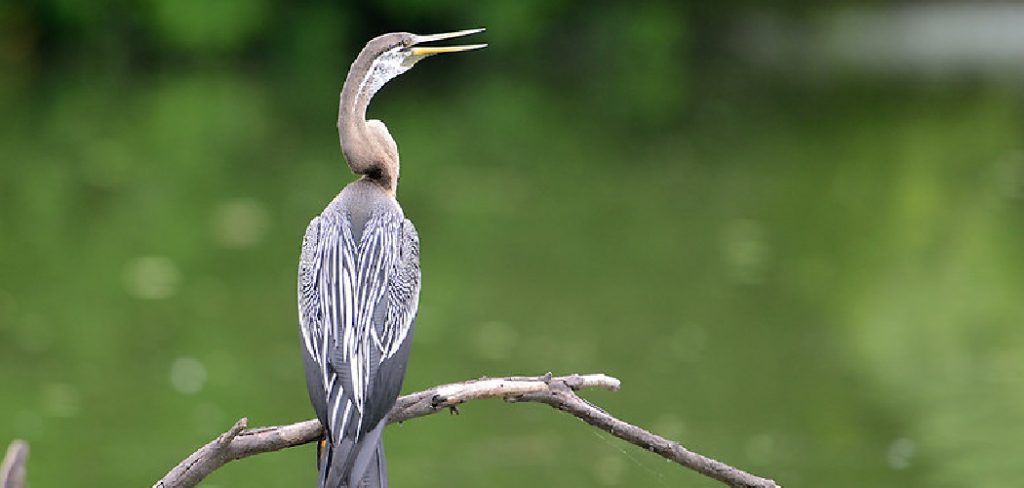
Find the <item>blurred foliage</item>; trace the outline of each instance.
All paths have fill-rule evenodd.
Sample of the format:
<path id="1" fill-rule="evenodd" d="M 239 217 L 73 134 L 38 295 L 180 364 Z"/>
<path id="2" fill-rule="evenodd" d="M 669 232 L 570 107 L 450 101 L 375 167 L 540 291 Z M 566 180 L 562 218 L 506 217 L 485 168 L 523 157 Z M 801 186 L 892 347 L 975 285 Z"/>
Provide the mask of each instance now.
<path id="1" fill-rule="evenodd" d="M 622 392 L 587 394 L 613 413 L 683 441 L 687 446 L 794 486 L 1000 486 L 1020 471 L 1018 438 L 1024 435 L 1024 229 L 1024 108 L 1020 86 L 999 81 L 934 82 L 823 74 L 810 80 L 758 69 L 733 56 L 724 25 L 756 8 L 753 3 L 649 3 L 386 1 L 376 3 L 158 0 L 146 2 L 44 0 L 0 3 L 0 386 L 0 442 L 23 436 L 33 445 L 29 473 L 32 486 L 144 486 L 242 415 L 258 426 L 309 418 L 294 321 L 294 275 L 300 236 L 306 224 L 351 177 L 340 158 L 334 126 L 339 81 L 364 40 L 391 29 L 426 33 L 486 25 L 486 51 L 429 60 L 384 89 L 372 107 L 398 140 L 403 156 L 401 201 L 420 231 L 425 285 L 406 391 L 485 374 L 604 371 L 625 381 Z M 466 406 L 461 417 L 435 416 L 388 430 L 389 469 L 395 486 L 521 486 L 718 486 L 543 407 L 482 402 Z M 227 465 L 203 486 L 313 486 L 314 450 L 309 446 Z M 792 1 L 778 8 L 798 20 L 807 8 Z"/>

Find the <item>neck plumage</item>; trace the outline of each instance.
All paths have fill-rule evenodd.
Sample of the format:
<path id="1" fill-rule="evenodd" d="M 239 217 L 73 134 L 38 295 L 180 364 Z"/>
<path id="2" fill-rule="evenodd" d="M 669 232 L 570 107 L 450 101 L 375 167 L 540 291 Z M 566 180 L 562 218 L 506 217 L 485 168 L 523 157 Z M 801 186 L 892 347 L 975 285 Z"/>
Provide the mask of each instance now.
<path id="1" fill-rule="evenodd" d="M 372 73 L 372 59 L 365 59 L 364 52 L 356 59 L 351 68 L 341 91 L 337 125 L 342 151 L 352 171 L 380 185 L 385 189 L 393 193 L 396 189 L 398 176 L 398 158 L 397 147 L 383 123 L 376 120 L 366 121 L 366 110 L 373 96 L 386 80 L 369 79 Z"/>

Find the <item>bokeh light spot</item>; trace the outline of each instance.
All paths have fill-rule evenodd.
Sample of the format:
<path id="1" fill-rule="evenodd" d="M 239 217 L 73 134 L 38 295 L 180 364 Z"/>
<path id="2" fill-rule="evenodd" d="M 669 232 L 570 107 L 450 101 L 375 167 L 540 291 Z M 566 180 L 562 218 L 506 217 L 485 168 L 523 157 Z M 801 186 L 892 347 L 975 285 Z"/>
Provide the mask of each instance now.
<path id="1" fill-rule="evenodd" d="M 518 332 L 507 324 L 496 321 L 483 323 L 477 330 L 475 345 L 474 349 L 478 354 L 482 358 L 496 361 L 506 359 L 511 355 L 512 350 L 518 342 L 519 337 Z"/>
<path id="2" fill-rule="evenodd" d="M 728 223 L 724 233 L 724 256 L 731 278 L 738 283 L 751 285 L 762 283 L 765 265 L 769 254 L 769 249 L 764 236 L 764 230 L 759 222 L 747 219 L 739 219 Z"/>
<path id="3" fill-rule="evenodd" d="M 44 386 L 43 391 L 43 406 L 46 412 L 53 417 L 66 418 L 70 418 L 76 416 L 80 410 L 80 396 L 78 390 L 71 385 L 60 383 L 51 383 Z"/>
<path id="4" fill-rule="evenodd" d="M 178 357 L 173 363 L 170 370 L 170 381 L 175 390 L 183 394 L 189 395 L 193 395 L 200 392 L 205 385 L 207 377 L 206 367 L 197 359 L 192 357 Z"/>
<path id="5" fill-rule="evenodd" d="M 164 299 L 174 295 L 177 290 L 181 277 L 177 266 L 168 258 L 160 256 L 138 257 L 127 265 L 124 275 L 124 280 L 127 291 L 135 297 L 145 299 Z"/>
<path id="6" fill-rule="evenodd" d="M 260 242 L 266 234 L 270 220 L 265 205 L 258 201 L 251 199 L 240 198 L 223 202 L 213 213 L 212 224 L 214 235 L 217 242 L 225 248 L 237 249 L 250 247 Z"/>
<path id="7" fill-rule="evenodd" d="M 905 469 L 909 467 L 916 448 L 914 440 L 906 438 L 900 438 L 893 441 L 890 445 L 887 451 L 887 462 L 890 467 L 897 470 Z"/>

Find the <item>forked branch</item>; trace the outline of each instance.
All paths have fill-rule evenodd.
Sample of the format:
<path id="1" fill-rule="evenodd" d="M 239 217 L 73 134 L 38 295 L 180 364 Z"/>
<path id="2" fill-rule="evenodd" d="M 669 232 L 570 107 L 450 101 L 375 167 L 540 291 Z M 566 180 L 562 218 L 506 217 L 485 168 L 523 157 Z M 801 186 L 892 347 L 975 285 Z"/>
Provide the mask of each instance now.
<path id="1" fill-rule="evenodd" d="M 780 488 L 774 481 L 751 474 L 711 458 L 687 450 L 678 443 L 618 419 L 579 397 L 575 391 L 586 388 L 598 388 L 616 391 L 620 385 L 619 379 L 600 374 L 553 377 L 549 374 L 538 377 L 483 378 L 439 386 L 399 398 L 389 415 L 388 423 L 402 422 L 455 407 L 467 401 L 486 398 L 502 398 L 510 402 L 539 402 L 568 413 L 633 444 L 730 486 L 740 488 Z M 230 461 L 265 452 L 275 451 L 316 441 L 324 435 L 319 421 L 315 419 L 283 426 L 246 429 L 248 419 L 242 418 L 228 431 L 204 446 L 177 465 L 153 487 L 163 488 L 192 487 L 216 469 Z"/>
<path id="2" fill-rule="evenodd" d="M 0 488 L 25 488 L 25 466 L 27 461 L 29 450 L 27 442 L 23 440 L 13 440 L 9 446 L 3 459 L 0 463 Z"/>

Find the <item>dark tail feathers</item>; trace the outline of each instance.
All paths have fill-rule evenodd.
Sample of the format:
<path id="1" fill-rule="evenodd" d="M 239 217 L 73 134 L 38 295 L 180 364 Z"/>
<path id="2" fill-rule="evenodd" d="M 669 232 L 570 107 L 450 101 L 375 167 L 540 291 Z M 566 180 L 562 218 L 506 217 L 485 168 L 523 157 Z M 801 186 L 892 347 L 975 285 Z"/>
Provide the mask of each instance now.
<path id="1" fill-rule="evenodd" d="M 384 425 L 383 421 L 379 426 L 366 434 L 357 444 L 344 438 L 335 445 L 328 444 L 321 454 L 318 488 L 387 488 L 388 484 L 385 455 L 381 435 Z"/>

